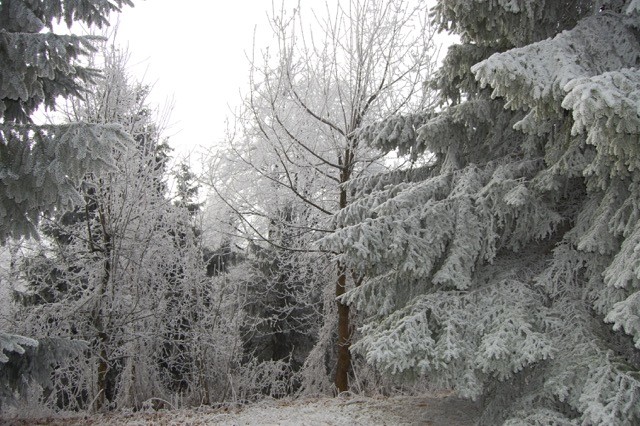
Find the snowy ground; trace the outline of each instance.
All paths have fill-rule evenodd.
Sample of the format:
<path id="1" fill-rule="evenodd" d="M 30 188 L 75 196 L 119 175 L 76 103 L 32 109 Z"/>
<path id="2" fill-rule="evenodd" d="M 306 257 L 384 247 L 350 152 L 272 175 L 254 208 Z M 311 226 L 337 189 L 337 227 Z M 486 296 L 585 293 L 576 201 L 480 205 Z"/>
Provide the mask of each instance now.
<path id="1" fill-rule="evenodd" d="M 387 425 L 391 426 L 402 425 L 461 426 L 474 424 L 478 411 L 474 404 L 449 396 L 434 396 L 424 397 L 410 397 L 372 398 L 355 397 L 266 401 L 238 408 L 225 408 L 215 409 L 204 407 L 198 409 L 150 412 L 126 413 L 77 417 L 32 419 L 19 421 L 3 419 L 11 425 L 126 425 L 134 426 L 151 425 L 314 425 Z"/>

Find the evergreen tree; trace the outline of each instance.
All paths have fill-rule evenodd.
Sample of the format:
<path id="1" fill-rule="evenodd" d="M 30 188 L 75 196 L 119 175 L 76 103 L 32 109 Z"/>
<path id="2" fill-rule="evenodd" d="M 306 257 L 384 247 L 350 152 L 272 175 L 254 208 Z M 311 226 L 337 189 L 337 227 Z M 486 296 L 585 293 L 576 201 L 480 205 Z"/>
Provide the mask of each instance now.
<path id="1" fill-rule="evenodd" d="M 338 231 L 323 241 L 325 247 L 343 253 L 342 262 L 366 275 L 364 283 L 341 298 L 370 315 L 355 348 L 373 364 L 390 373 L 407 377 L 427 376 L 434 383 L 454 389 L 461 396 L 483 400 L 484 411 L 480 424 L 637 424 L 640 420 L 640 305 L 639 252 L 635 249 L 640 236 L 638 167 L 640 134 L 638 107 L 640 81 L 639 2 L 631 1 L 440 0 L 432 13 L 433 22 L 460 35 L 461 43 L 450 48 L 433 86 L 441 97 L 440 107 L 411 116 L 397 116 L 368 127 L 358 137 L 372 143 L 424 161 L 424 165 L 349 183 L 359 199 L 335 215 Z"/>
<path id="2" fill-rule="evenodd" d="M 253 243 L 248 246 L 246 258 L 238 267 L 246 270 L 245 276 L 236 283 L 247 291 L 247 302 L 244 308 L 247 314 L 243 327 L 243 348 L 245 355 L 245 362 L 286 362 L 289 367 L 288 371 L 294 374 L 299 372 L 315 343 L 322 318 L 321 290 L 324 283 L 323 270 L 329 267 L 323 254 L 289 250 L 271 246 L 264 247 Z M 295 216 L 305 214 L 295 207 L 283 208 L 281 221 L 272 223 L 269 233 L 270 240 L 280 247 L 293 247 L 300 242 L 300 237 L 292 231 L 297 221 Z M 291 387 L 297 388 L 299 383 L 292 374 L 287 379 Z"/>
<path id="3" fill-rule="evenodd" d="M 84 86 L 99 77 L 98 70 L 81 65 L 81 59 L 95 50 L 96 37 L 54 34 L 54 25 L 61 20 L 69 27 L 76 22 L 101 27 L 108 24 L 107 15 L 125 5 L 133 5 L 129 0 L 98 0 L 46 1 L 6 0 L 0 6 L 0 143 L 0 243 L 9 238 L 33 235 L 41 213 L 84 203 L 76 188 L 87 171 L 104 169 L 114 165 L 113 152 L 125 148 L 130 139 L 120 126 L 110 124 L 90 125 L 80 122 L 61 125 L 36 125 L 31 118 L 40 107 L 54 109 L 58 99 L 82 96 Z"/>
<path id="4" fill-rule="evenodd" d="M 85 84 L 93 82 L 99 75 L 98 70 L 82 65 L 81 60 L 95 50 L 96 38 L 54 34 L 54 25 L 62 20 L 69 27 L 76 22 L 102 27 L 108 24 L 107 18 L 110 13 L 132 3 L 128 0 L 59 0 L 41 1 L 7 0 L 0 3 L 0 243 L 4 244 L 9 237 L 33 236 L 42 213 L 51 213 L 58 209 L 82 204 L 83 200 L 76 188 L 87 171 L 102 170 L 115 165 L 113 154 L 126 148 L 131 139 L 118 124 L 89 125 L 85 123 L 72 123 L 61 125 L 36 125 L 31 117 L 41 108 L 54 109 L 58 100 L 82 95 Z M 24 354 L 25 348 L 38 346 L 35 340 L 0 332 L 0 375 L 12 374 L 12 369 L 2 365 L 9 361 L 6 353 Z M 11 393 L 8 387 L 16 382 L 12 380 L 3 380 L 0 398 Z M 51 359 L 53 351 L 41 350 Z M 27 370 L 21 369 L 22 373 L 12 378 L 23 377 Z"/>
<path id="5" fill-rule="evenodd" d="M 198 193 L 200 188 L 196 181 L 197 176 L 192 172 L 188 164 L 184 162 L 179 164 L 178 169 L 175 173 L 175 177 L 177 184 L 176 199 L 173 203 L 178 207 L 185 208 L 194 216 L 199 212 L 202 206 L 202 203 L 198 202 Z"/>

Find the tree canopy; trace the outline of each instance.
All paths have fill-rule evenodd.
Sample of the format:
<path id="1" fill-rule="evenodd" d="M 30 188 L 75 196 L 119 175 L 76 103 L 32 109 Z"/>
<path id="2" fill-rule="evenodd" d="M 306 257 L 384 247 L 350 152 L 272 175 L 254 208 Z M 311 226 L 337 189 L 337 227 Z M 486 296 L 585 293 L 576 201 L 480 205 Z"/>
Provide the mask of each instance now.
<path id="1" fill-rule="evenodd" d="M 322 9 L 312 10 L 313 19 L 308 22 L 300 7 L 289 16 L 284 9 L 274 14 L 271 22 L 278 45 L 276 53 L 265 50 L 262 57 L 252 59 L 250 74 L 251 91 L 237 120 L 237 126 L 222 154 L 212 164 L 212 188 L 239 219 L 238 233 L 245 238 L 286 250 L 313 253 L 324 253 L 324 259 L 335 267 L 334 300 L 349 287 L 356 285 L 359 279 L 340 263 L 328 259 L 327 253 L 311 245 L 321 237 L 336 230 L 332 216 L 355 200 L 343 185 L 358 176 L 367 176 L 386 169 L 380 150 L 360 143 L 359 132 L 368 125 L 401 112 L 410 113 L 429 101 L 423 95 L 422 86 L 434 63 L 431 53 L 433 33 L 428 24 L 428 7 L 424 2 L 407 0 L 365 1 L 350 0 Z M 325 311 L 326 326 L 338 329 L 336 342 L 320 342 L 336 354 L 335 368 L 331 369 L 337 392 L 347 391 L 351 360 L 349 347 L 353 330 L 349 308 L 337 299 L 337 322 L 330 318 L 334 316 Z M 330 356 L 323 351 L 314 358 L 319 370 L 324 370 L 325 356 Z M 305 256 L 306 262 L 315 263 L 312 256 Z"/>
<path id="2" fill-rule="evenodd" d="M 155 404 L 202 404 L 231 398 L 244 402 L 266 395 L 371 390 L 382 393 L 380 373 L 396 388 L 420 393 L 424 385 L 449 389 L 483 407 L 479 424 L 636 425 L 640 420 L 640 0 L 402 0 L 348 0 L 316 12 L 310 28 L 301 9 L 275 11 L 270 21 L 277 47 L 250 58 L 250 88 L 224 147 L 210 160 L 208 182 L 215 196 L 202 203 L 197 178 L 185 164 L 178 167 L 174 200 L 168 196 L 166 147 L 144 101 L 148 87 L 130 84 L 117 50 L 95 70 L 89 57 L 97 49 L 98 37 L 55 34 L 58 22 L 106 25 L 108 13 L 131 3 L 127 0 L 0 1 L 0 243 L 41 232 L 44 241 L 30 245 L 31 253 L 11 251 L 8 270 L 20 315 L 0 337 L 0 375 L 28 386 L 41 405 L 54 409 L 154 408 Z M 60 98 L 74 98 L 69 123 L 42 125 L 35 120 L 42 108 L 53 109 Z M 432 27 L 459 36 L 434 73 Z M 197 225 L 201 209 L 214 209 L 215 224 Z M 0 381 L 0 402 L 15 395 L 9 379 Z M 219 236 L 215 248 L 203 244 L 212 227 Z M 34 371 L 42 378 L 37 384 L 21 378 Z M 32 362 L 26 352 L 44 355 L 45 362 Z M 392 150 L 401 159 L 390 166 Z"/>
<path id="3" fill-rule="evenodd" d="M 324 239 L 324 247 L 343 253 L 340 260 L 368 276 L 362 285 L 342 298 L 369 314 L 356 348 L 371 363 L 395 375 L 424 376 L 464 396 L 485 401 L 482 423 L 493 424 L 512 421 L 596 424 L 632 424 L 640 420 L 640 317 L 640 280 L 637 245 L 639 241 L 637 151 L 640 140 L 638 102 L 640 51 L 637 2 L 440 0 L 431 17 L 443 29 L 459 33 L 461 43 L 450 48 L 437 78 L 430 84 L 440 95 L 440 106 L 414 116 L 398 116 L 369 127 L 359 135 L 370 143 L 428 159 L 426 166 L 349 182 L 349 189 L 358 193 L 357 201 L 337 214 L 338 232 Z"/>
<path id="4" fill-rule="evenodd" d="M 104 169 L 114 166 L 113 153 L 125 148 L 130 139 L 120 126 L 112 124 L 90 125 L 81 122 L 58 125 L 36 124 L 32 117 L 41 108 L 54 109 L 59 98 L 81 97 L 86 84 L 93 82 L 101 75 L 98 70 L 85 66 L 81 60 L 95 50 L 96 37 L 61 34 L 54 33 L 56 23 L 62 21 L 69 27 L 74 23 L 79 22 L 100 27 L 108 24 L 108 15 L 126 5 L 132 6 L 131 0 L 55 0 L 47 1 L 10 0 L 0 3 L 0 190 L 0 243 L 10 237 L 33 236 L 42 213 L 82 203 L 82 199 L 75 188 L 87 171 Z"/>

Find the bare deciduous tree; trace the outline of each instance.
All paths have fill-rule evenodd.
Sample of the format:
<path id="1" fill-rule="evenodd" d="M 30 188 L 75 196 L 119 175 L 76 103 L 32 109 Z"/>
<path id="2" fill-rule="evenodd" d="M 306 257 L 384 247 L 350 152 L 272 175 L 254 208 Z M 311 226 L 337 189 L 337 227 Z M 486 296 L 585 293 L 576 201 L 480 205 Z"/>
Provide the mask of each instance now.
<path id="1" fill-rule="evenodd" d="M 283 6 L 272 14 L 271 25 L 278 46 L 265 49 L 260 57 L 252 57 L 250 72 L 251 89 L 236 120 L 226 148 L 211 161 L 210 184 L 214 192 L 241 221 L 233 232 L 245 238 L 270 244 L 281 249 L 310 252 L 317 238 L 335 231 L 331 216 L 353 202 L 345 184 L 354 178 L 381 171 L 388 163 L 380 152 L 360 143 L 359 133 L 367 125 L 398 114 L 407 114 L 423 108 L 431 100 L 422 92 L 424 83 L 433 66 L 433 33 L 428 24 L 426 2 L 402 0 L 373 1 L 367 0 L 352 0 L 339 3 L 334 9 L 327 4 L 322 11 L 310 11 L 313 18 L 308 24 L 300 4 L 291 13 Z M 357 286 L 362 278 L 345 268 L 341 253 L 318 252 L 335 262 L 334 294 L 337 305 L 337 353 L 334 384 L 338 392 L 347 391 L 351 360 L 350 347 L 353 329 L 350 319 L 350 309 L 340 298 L 349 286 Z M 274 225 L 287 228 L 295 236 L 285 245 L 273 235 Z M 282 215 L 284 209 L 292 209 L 296 215 Z"/>
<path id="2" fill-rule="evenodd" d="M 108 46 L 99 61 L 104 61 L 104 76 L 83 99 L 70 104 L 68 113 L 75 119 L 93 123 L 116 122 L 126 128 L 135 143 L 129 150 L 117 154 L 117 168 L 112 171 L 86 175 L 78 190 L 85 198 L 85 204 L 70 211 L 55 212 L 44 220 L 44 238 L 35 255 L 23 255 L 13 266 L 12 275 L 23 279 L 21 321 L 16 325 L 17 331 L 39 338 L 71 338 L 88 342 L 88 350 L 77 355 L 78 363 L 89 367 L 83 370 L 72 368 L 43 390 L 42 404 L 54 408 L 100 408 L 144 407 L 145 401 L 171 401 L 185 404 L 211 402 L 223 396 L 219 391 L 227 383 L 229 366 L 234 362 L 237 337 L 234 326 L 238 314 L 233 297 L 223 283 L 213 281 L 208 277 L 189 202 L 188 174 L 183 171 L 176 203 L 168 197 L 167 145 L 162 138 L 161 120 L 154 120 L 154 114 L 146 102 L 148 87 L 131 82 L 126 72 L 127 53 Z"/>

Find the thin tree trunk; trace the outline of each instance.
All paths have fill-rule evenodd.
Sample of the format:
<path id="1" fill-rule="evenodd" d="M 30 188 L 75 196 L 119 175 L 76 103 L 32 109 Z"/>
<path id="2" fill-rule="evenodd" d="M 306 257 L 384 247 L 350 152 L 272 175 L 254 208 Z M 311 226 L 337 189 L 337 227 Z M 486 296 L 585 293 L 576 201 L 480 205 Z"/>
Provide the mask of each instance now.
<path id="1" fill-rule="evenodd" d="M 96 401 L 96 410 L 99 411 L 103 409 L 106 405 L 107 379 L 108 367 L 106 347 L 107 342 L 106 333 L 100 332 L 98 335 L 100 347 L 98 365 L 98 377 L 97 381 L 98 397 Z"/>
<path id="2" fill-rule="evenodd" d="M 109 339 L 103 317 L 104 313 L 102 307 L 107 288 L 109 284 L 111 273 L 111 246 L 112 248 L 111 236 L 107 231 L 105 218 L 103 212 L 99 211 L 99 217 L 103 234 L 103 253 L 105 260 L 104 262 L 103 275 L 98 293 L 99 298 L 97 308 L 94 314 L 94 325 L 97 331 L 99 349 L 98 372 L 97 385 L 98 393 L 98 397 L 96 401 L 97 410 L 103 409 L 108 401 L 107 396 L 109 383 L 107 377 L 109 370 L 107 347 Z"/>

